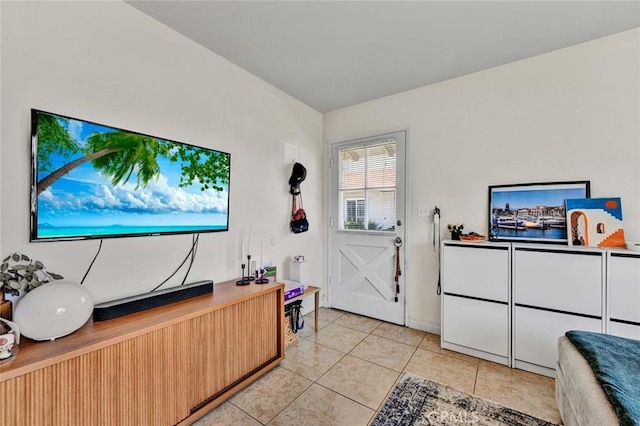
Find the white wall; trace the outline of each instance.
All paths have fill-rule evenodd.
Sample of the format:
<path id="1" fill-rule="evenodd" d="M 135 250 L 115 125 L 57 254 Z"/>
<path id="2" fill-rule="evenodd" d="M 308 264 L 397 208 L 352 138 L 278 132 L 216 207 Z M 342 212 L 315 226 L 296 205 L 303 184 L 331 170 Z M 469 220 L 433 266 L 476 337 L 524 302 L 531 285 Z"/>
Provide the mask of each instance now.
<path id="1" fill-rule="evenodd" d="M 591 180 L 591 196 L 621 196 L 627 241 L 640 241 L 640 53 L 640 28 L 492 69 L 325 114 L 324 139 L 329 142 L 374 134 L 382 130 L 408 127 L 410 156 L 408 177 L 411 187 L 408 214 L 411 238 L 407 250 L 407 292 L 410 325 L 425 329 L 437 329 L 440 321 L 440 302 L 436 292 L 438 274 L 437 259 L 431 245 L 432 238 L 430 218 L 417 217 L 419 204 L 441 207 L 442 213 L 442 237 L 447 238 L 446 224 L 464 222 L 467 231 L 487 232 L 488 185 L 552 181 Z"/>
<path id="2" fill-rule="evenodd" d="M 0 246 L 3 256 L 14 251 L 20 251 L 44 262 L 49 269 L 73 280 L 80 280 L 98 247 L 98 241 L 29 243 L 30 108 L 36 108 L 166 138 L 230 152 L 232 161 L 230 220 L 230 233 L 201 234 L 199 252 L 189 280 L 212 279 L 217 282 L 240 276 L 240 240 L 243 227 L 253 227 L 254 258 L 259 257 L 259 242 L 265 239 L 265 254 L 279 267 L 280 277 L 286 278 L 289 255 L 304 254 L 311 262 L 311 275 L 323 281 L 322 180 L 322 115 L 122 2 L 64 2 L 2 2 L 1 103 Z M 191 236 L 183 236 L 105 239 L 102 252 L 85 283 L 98 302 L 144 292 L 159 283 L 175 269 L 190 248 Z M 312 227 L 306 234 L 294 235 L 287 230 L 291 203 L 287 185 L 293 156 L 307 167 L 308 175 L 302 187 Z M 183 272 L 169 284 L 179 284 Z"/>
<path id="3" fill-rule="evenodd" d="M 3 251 L 2 236 L 2 225 L 1 227 L 2 219 L 2 207 L 3 203 L 0 195 L 0 256 L 5 256 Z M 2 75 L 2 56 L 0 53 L 0 99 L 1 99 L 3 91 L 2 82 L 3 82 Z M 2 158 L 2 133 L 0 130 L 0 159 Z M 2 166 L 2 162 L 0 161 L 0 189 L 2 189 L 2 172 L 1 174 Z M 0 25 L 2 21 L 2 8 L 3 10 L 2 2 L 0 2 Z M 2 32 L 0 29 L 0 50 L 2 46 Z M 2 117 L 2 103 L 0 100 L 0 118 Z M 1 260 L 5 257 L 0 257 Z"/>

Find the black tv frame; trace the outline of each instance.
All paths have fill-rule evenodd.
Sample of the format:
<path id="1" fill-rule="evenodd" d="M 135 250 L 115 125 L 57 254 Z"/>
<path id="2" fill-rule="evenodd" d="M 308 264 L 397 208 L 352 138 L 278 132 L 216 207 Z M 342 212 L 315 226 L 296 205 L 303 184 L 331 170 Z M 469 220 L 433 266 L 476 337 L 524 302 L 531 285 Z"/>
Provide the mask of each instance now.
<path id="1" fill-rule="evenodd" d="M 230 219 L 231 163 L 231 153 L 216 149 L 203 147 L 174 140 L 125 129 L 114 126 L 43 110 L 31 108 L 31 167 L 30 190 L 30 229 L 29 242 L 49 242 L 125 238 L 172 235 L 185 235 L 224 232 L 228 232 Z M 37 237 L 38 204 L 37 200 L 38 162 L 37 154 L 38 142 L 38 113 L 47 114 L 72 120 L 75 120 L 120 131 L 163 140 L 173 143 L 210 151 L 214 151 L 228 156 L 228 166 L 229 170 L 227 188 L 228 193 L 227 202 L 226 227 L 223 229 L 174 231 L 158 232 L 149 232 L 114 234 L 73 236 L 53 237 Z"/>

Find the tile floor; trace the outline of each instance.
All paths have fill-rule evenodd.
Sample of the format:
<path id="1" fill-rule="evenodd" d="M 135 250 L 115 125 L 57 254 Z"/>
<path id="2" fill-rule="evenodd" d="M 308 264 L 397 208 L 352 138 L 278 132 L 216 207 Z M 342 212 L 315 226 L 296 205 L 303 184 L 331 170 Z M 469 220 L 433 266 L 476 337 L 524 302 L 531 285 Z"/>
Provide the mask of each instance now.
<path id="1" fill-rule="evenodd" d="M 317 334 L 313 331 L 314 313 L 305 316 L 306 326 L 300 333 L 298 342 L 287 347 L 286 358 L 280 365 L 247 388 L 195 423 L 199 426 L 220 425 L 338 425 L 355 426 L 368 424 L 401 374 L 405 371 L 560 424 L 560 418 L 555 401 L 554 379 L 514 369 L 451 351 L 441 349 L 439 336 L 332 309 L 321 308 L 319 314 L 319 329 Z"/>

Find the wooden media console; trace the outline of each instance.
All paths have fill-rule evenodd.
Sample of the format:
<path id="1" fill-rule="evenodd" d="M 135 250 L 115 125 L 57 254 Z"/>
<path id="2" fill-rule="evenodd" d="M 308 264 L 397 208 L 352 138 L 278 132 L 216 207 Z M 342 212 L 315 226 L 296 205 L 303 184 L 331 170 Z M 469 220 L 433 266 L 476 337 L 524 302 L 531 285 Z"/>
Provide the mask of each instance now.
<path id="1" fill-rule="evenodd" d="M 278 282 L 261 285 L 236 286 L 234 282 L 215 284 L 214 293 L 106 321 L 94 322 L 90 320 L 80 329 L 71 335 L 49 342 L 35 342 L 24 338 L 14 359 L 0 364 L 0 394 L 3 398 L 0 420 L 1 425 L 159 425 L 190 424 L 276 366 L 284 357 L 283 311 L 284 307 L 284 285 Z"/>

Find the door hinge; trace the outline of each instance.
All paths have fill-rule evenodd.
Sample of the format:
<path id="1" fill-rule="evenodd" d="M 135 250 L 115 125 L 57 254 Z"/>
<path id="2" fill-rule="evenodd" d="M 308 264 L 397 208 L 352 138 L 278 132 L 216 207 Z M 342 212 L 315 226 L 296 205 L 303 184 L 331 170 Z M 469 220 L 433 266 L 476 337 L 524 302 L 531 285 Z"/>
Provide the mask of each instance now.
<path id="1" fill-rule="evenodd" d="M 333 168 L 334 166 L 334 160 L 332 156 L 329 160 L 329 164 L 330 168 Z"/>
<path id="2" fill-rule="evenodd" d="M 333 217 L 330 217 L 329 220 L 329 227 L 332 228 L 333 228 Z"/>
<path id="3" fill-rule="evenodd" d="M 332 277 L 329 277 L 329 287 L 332 287 Z"/>

